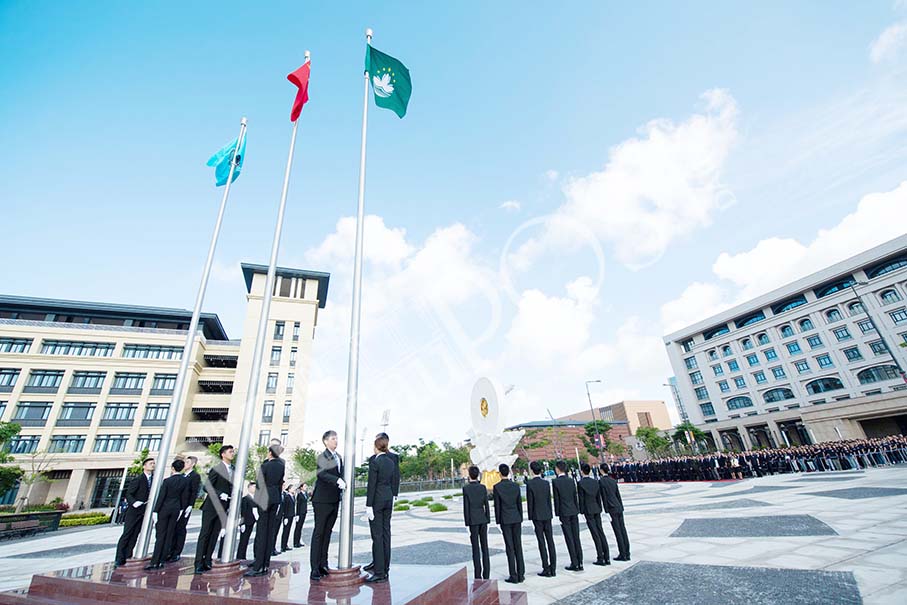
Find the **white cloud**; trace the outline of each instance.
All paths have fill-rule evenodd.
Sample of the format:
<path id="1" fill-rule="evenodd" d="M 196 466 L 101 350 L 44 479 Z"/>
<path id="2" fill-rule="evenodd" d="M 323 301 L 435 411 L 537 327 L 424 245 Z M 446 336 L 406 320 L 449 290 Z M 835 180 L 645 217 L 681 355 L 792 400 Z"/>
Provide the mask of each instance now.
<path id="1" fill-rule="evenodd" d="M 548 181 L 553 182 L 557 180 L 559 176 L 559 172 L 553 169 L 549 169 L 543 174 Z"/>
<path id="2" fill-rule="evenodd" d="M 366 215 L 363 237 L 364 257 L 367 262 L 390 267 L 398 267 L 402 261 L 413 253 L 413 247 L 405 241 L 406 231 L 402 228 L 391 229 L 387 228 L 382 217 L 374 215 Z M 316 248 L 307 252 L 306 257 L 308 262 L 316 266 L 330 266 L 347 261 L 350 266 L 354 257 L 356 225 L 356 217 L 344 217 L 337 221 L 335 230 Z"/>
<path id="3" fill-rule="evenodd" d="M 568 181 L 564 189 L 567 200 L 549 223 L 540 243 L 530 239 L 517 252 L 514 259 L 516 266 L 525 267 L 545 249 L 571 246 L 575 239 L 570 232 L 563 232 L 566 225 L 581 224 L 612 245 L 619 260 L 635 270 L 656 261 L 672 243 L 711 223 L 712 216 L 733 200 L 733 196 L 721 182 L 721 176 L 731 149 L 737 138 L 737 103 L 727 90 L 713 89 L 702 94 L 704 109 L 678 124 L 666 119 L 655 119 L 641 127 L 639 136 L 626 140 L 610 149 L 607 163 L 601 171 Z"/>
<path id="4" fill-rule="evenodd" d="M 907 21 L 901 21 L 886 28 L 870 45 L 870 57 L 873 63 L 878 63 L 895 58 L 898 54 L 907 44 Z"/>
<path id="5" fill-rule="evenodd" d="M 516 212 L 520 210 L 521 206 L 520 202 L 513 200 L 509 200 L 502 203 L 498 208 L 509 211 Z"/>

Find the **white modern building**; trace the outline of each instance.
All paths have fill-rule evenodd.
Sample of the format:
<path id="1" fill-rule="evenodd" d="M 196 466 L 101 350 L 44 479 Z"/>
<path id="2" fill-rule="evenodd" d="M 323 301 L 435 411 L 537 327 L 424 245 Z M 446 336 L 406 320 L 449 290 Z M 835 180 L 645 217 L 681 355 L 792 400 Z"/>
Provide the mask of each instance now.
<path id="1" fill-rule="evenodd" d="M 902 370 L 907 367 L 907 266 L 907 234 L 719 314 L 664 337 L 667 352 L 677 378 L 677 388 L 692 422 L 710 434 L 717 447 L 740 449 L 780 446 L 845 438 L 860 438 L 907 432 L 907 386 Z"/>
<path id="2" fill-rule="evenodd" d="M 60 497 L 74 509 L 113 506 L 128 467 L 145 448 L 157 455 L 170 406 L 191 314 L 188 310 L 7 296 L 0 296 L 0 420 L 20 424 L 21 432 L 6 444 L 18 464 L 27 470 L 32 460 L 50 456 L 50 481 L 34 485 L 29 501 L 38 504 Z M 184 402 L 174 438 L 174 453 L 204 453 L 209 443 L 238 443 L 268 267 L 243 263 L 247 301 L 243 340 L 230 340 L 216 314 L 202 314 L 182 398 Z M 291 450 L 302 443 L 307 381 L 318 313 L 326 304 L 329 274 L 279 267 L 270 313 L 265 356 L 256 403 L 253 443 L 264 444 L 277 437 Z M 8 492 L 3 499 L 9 504 L 16 495 Z"/>

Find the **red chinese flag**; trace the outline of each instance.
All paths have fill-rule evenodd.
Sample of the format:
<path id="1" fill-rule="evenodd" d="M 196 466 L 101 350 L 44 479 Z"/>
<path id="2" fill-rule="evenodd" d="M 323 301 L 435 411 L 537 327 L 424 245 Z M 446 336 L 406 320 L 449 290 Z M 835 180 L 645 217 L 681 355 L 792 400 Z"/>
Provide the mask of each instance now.
<path id="1" fill-rule="evenodd" d="M 291 121 L 294 122 L 298 119 L 304 104 L 309 100 L 308 93 L 308 87 L 310 72 L 310 62 L 306 61 L 301 67 L 287 76 L 289 81 L 299 88 L 294 101 L 291 113 Z"/>

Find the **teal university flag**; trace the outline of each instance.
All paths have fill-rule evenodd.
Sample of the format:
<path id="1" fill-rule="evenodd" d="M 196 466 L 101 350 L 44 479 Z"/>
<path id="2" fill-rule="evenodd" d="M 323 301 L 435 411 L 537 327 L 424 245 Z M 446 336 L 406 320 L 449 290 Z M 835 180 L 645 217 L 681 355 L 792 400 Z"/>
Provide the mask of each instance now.
<path id="1" fill-rule="evenodd" d="M 207 166 L 214 167 L 215 169 L 216 186 L 222 186 L 226 184 L 229 176 L 231 161 L 239 139 L 235 139 L 215 153 L 207 162 Z M 244 137 L 243 143 L 236 157 L 237 164 L 233 174 L 233 178 L 231 182 L 236 180 L 240 173 L 244 161 L 246 142 L 246 138 Z"/>

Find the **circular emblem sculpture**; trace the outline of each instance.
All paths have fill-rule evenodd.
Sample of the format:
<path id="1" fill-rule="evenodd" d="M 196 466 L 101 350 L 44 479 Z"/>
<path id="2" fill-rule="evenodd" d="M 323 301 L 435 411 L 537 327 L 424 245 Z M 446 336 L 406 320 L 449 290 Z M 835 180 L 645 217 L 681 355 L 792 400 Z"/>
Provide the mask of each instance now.
<path id="1" fill-rule="evenodd" d="M 470 452 L 471 461 L 482 470 L 482 482 L 489 489 L 502 478 L 497 470 L 500 463 L 511 465 L 516 457 L 512 452 L 522 436 L 524 431 L 504 431 L 502 424 L 504 420 L 502 409 L 504 398 L 503 391 L 497 383 L 486 376 L 477 380 L 472 390 L 470 401 L 470 413 L 472 421 L 472 429 L 467 433 L 474 448 Z"/>

